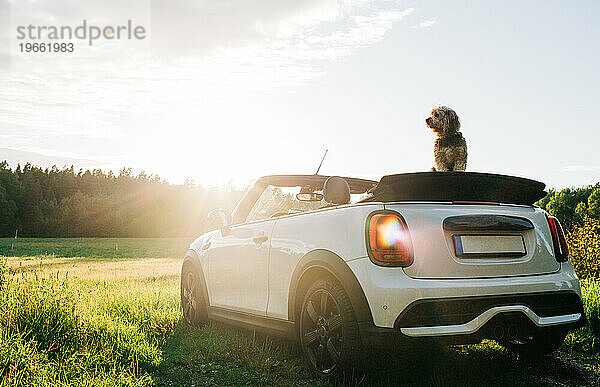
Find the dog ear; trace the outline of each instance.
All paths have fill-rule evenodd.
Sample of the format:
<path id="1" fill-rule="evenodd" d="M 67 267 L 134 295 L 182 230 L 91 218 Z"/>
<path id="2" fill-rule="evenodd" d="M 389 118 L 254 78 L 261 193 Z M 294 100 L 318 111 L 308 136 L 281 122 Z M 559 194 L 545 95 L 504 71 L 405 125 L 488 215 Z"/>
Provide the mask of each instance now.
<path id="1" fill-rule="evenodd" d="M 460 122 L 458 116 L 455 111 L 451 110 L 450 109 L 449 116 L 449 128 L 454 132 L 458 132 L 460 129 Z"/>

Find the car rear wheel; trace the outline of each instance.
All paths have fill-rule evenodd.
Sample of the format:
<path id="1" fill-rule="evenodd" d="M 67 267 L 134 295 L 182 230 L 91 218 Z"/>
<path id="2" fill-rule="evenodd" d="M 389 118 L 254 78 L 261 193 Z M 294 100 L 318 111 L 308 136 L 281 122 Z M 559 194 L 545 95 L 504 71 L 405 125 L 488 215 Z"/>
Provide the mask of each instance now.
<path id="1" fill-rule="evenodd" d="M 304 354 L 313 371 L 320 377 L 328 377 L 339 373 L 341 369 L 353 367 L 356 358 L 360 352 L 360 339 L 355 314 L 348 296 L 338 281 L 328 276 L 319 279 L 310 286 L 305 295 L 300 309 L 299 332 L 300 342 Z"/>
<path id="2" fill-rule="evenodd" d="M 183 315 L 187 323 L 194 326 L 199 326 L 205 323 L 207 320 L 206 304 L 202 295 L 202 289 L 199 274 L 192 264 L 186 263 L 182 269 L 181 282 L 181 303 L 183 311 Z"/>
<path id="3" fill-rule="evenodd" d="M 567 334 L 567 331 L 556 331 L 546 334 L 538 334 L 524 338 L 518 338 L 510 340 L 503 340 L 501 343 L 506 349 L 521 356 L 528 358 L 534 358 L 546 355 L 560 348 Z"/>

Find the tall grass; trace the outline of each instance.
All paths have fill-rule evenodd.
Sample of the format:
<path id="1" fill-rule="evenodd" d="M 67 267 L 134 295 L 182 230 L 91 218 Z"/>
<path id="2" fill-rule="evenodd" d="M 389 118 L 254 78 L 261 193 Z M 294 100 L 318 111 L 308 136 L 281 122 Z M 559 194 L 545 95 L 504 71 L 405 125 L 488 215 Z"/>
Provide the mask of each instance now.
<path id="1" fill-rule="evenodd" d="M 2 291 L 0 297 L 0 310 L 4 311 L 0 317 L 0 385 L 145 385 L 152 382 L 147 370 L 160 364 L 162 360 L 160 346 L 168 335 L 172 334 L 175 321 L 179 316 L 173 294 L 147 291 L 157 284 L 131 283 L 72 283 L 56 277 L 42 276 L 36 278 L 10 277 L 3 269 Z M 123 300 L 126 296 L 129 300 L 124 308 Z"/>
<path id="2" fill-rule="evenodd" d="M 314 380 L 303 364 L 300 355 L 290 343 L 273 340 L 267 336 L 253 336 L 243 332 L 215 325 L 199 329 L 187 326 L 182 320 L 179 304 L 179 279 L 171 276 L 150 277 L 143 279 L 118 279 L 109 281 L 85 279 L 75 280 L 46 272 L 8 272 L 5 266 L 1 269 L 0 310 L 7 311 L 0 316 L 0 386 L 25 385 L 45 386 L 120 385 L 126 386 L 167 385 L 271 385 L 290 385 L 292 380 Z"/>
<path id="3" fill-rule="evenodd" d="M 578 350 L 590 353 L 598 353 L 600 350 L 600 281 L 588 279 L 582 282 L 582 294 L 587 321 L 586 326 L 571 333 L 567 339 L 567 343 L 574 348 Z"/>
<path id="4" fill-rule="evenodd" d="M 582 289 L 586 313 L 588 321 L 587 324 L 587 333 L 594 338 L 594 347 L 600 350 L 600 282 L 596 281 L 587 281 Z"/>

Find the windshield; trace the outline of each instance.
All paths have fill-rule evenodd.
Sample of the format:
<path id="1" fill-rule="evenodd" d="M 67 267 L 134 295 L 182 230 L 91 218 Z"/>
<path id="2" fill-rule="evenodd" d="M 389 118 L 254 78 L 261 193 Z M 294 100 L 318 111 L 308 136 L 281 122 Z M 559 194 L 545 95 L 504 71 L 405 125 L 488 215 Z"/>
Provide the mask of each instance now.
<path id="1" fill-rule="evenodd" d="M 246 220 L 247 222 L 298 213 L 314 210 L 331 206 L 331 204 L 322 199 L 317 201 L 301 201 L 297 199 L 296 195 L 301 192 L 302 187 L 298 186 L 294 187 L 284 187 L 268 185 L 263 192 L 250 211 Z M 351 194 L 351 203 L 355 203 L 364 198 L 367 194 Z M 322 190 L 315 190 L 312 192 L 322 193 Z"/>

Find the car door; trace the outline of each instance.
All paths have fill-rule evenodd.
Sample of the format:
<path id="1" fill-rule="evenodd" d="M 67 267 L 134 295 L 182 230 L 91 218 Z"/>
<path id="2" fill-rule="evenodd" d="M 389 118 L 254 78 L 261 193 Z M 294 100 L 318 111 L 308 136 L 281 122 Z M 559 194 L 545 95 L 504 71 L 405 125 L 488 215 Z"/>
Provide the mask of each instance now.
<path id="1" fill-rule="evenodd" d="M 275 220 L 266 220 L 231 226 L 228 229 L 212 238 L 207 252 L 208 258 L 208 279 L 210 303 L 211 306 L 255 314 L 264 316 L 266 312 L 268 293 L 268 267 L 270 240 Z"/>

